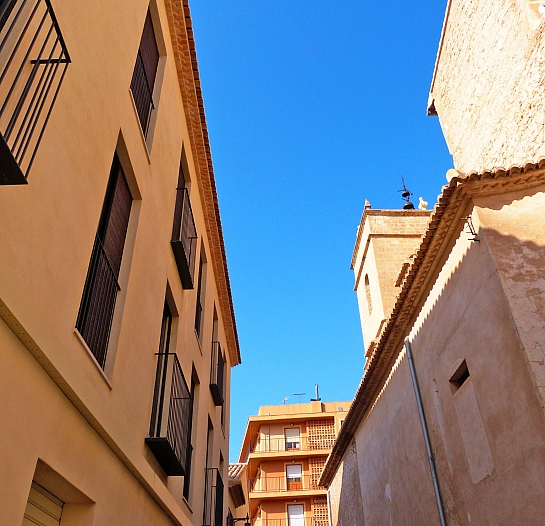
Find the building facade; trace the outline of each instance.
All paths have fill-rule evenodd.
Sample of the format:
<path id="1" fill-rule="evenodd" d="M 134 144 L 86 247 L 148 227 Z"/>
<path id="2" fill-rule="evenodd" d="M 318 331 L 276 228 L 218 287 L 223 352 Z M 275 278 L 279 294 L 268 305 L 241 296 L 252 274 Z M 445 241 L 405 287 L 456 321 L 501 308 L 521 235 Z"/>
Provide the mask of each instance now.
<path id="1" fill-rule="evenodd" d="M 2 430 L 0 460 L 0 513 L 2 524 L 220 526 L 226 523 L 227 509 L 230 369 L 241 361 L 189 8 L 186 0 L 121 0 L 114 3 L 47 0 L 4 0 L 0 1 L 0 359 L 0 385 Z"/>
<path id="2" fill-rule="evenodd" d="M 326 489 L 318 483 L 325 462 L 350 406 L 350 402 L 331 402 L 311 401 L 310 403 L 260 407 L 258 415 L 249 418 L 242 446 L 240 460 L 247 462 L 247 473 L 249 488 L 249 512 L 252 524 L 256 526 L 328 526 L 328 510 Z"/>
<path id="3" fill-rule="evenodd" d="M 328 488 L 333 526 L 366 525 L 542 525 L 545 512 L 545 463 L 544 362 L 545 320 L 541 306 L 545 300 L 545 224 L 541 210 L 545 202 L 545 173 L 542 105 L 545 69 L 542 56 L 544 26 L 536 2 L 451 0 L 448 6 L 427 112 L 438 115 L 456 167 L 447 173 L 447 181 L 411 258 L 399 268 L 398 278 L 387 286 L 398 291 L 384 321 L 373 319 L 360 300 L 360 313 L 368 329 L 366 370 L 338 438 L 319 481 Z M 353 260 L 356 279 L 365 261 L 358 240 Z M 370 291 L 380 286 L 370 271 Z M 377 276 L 384 262 L 375 261 Z"/>

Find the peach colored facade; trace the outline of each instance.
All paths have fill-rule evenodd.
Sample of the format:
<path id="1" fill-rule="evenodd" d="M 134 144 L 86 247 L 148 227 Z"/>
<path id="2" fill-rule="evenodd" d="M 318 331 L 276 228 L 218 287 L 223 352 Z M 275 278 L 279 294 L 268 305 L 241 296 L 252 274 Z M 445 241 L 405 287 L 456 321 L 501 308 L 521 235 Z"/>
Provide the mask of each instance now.
<path id="1" fill-rule="evenodd" d="M 368 271 L 371 289 L 397 293 L 383 320 L 371 317 L 365 302 L 359 302 L 366 343 L 366 369 L 351 408 L 325 466 L 320 483 L 328 487 L 332 526 L 408 525 L 542 525 L 545 517 L 545 389 L 544 385 L 545 297 L 545 222 L 542 215 L 545 202 L 545 152 L 543 148 L 543 50 L 545 23 L 539 16 L 538 3 L 512 0 L 493 1 L 449 0 L 427 111 L 438 116 L 456 167 L 447 173 L 447 182 L 412 254 L 385 288 L 378 281 L 385 262 L 363 258 L 364 237 L 357 240 L 353 262 L 357 282 L 360 265 L 376 266 Z M 373 214 L 390 217 L 391 211 L 365 211 L 360 230 Z"/>
<path id="2" fill-rule="evenodd" d="M 5 78 L 16 86 L 6 108 L 16 129 L 11 135 L 5 112 L 0 118 L 1 146 L 0 158 L 0 385 L 2 432 L 0 438 L 0 522 L 5 525 L 40 524 L 40 501 L 52 507 L 46 523 L 63 526 L 141 525 L 224 526 L 227 514 L 230 368 L 241 362 L 189 11 L 186 0 L 120 0 L 115 2 L 12 0 L 0 4 L 0 37 L 0 69 L 22 59 L 22 78 L 31 89 L 27 98 L 10 72 Z M 57 57 L 59 44 L 44 43 L 45 55 L 33 48 L 26 57 L 16 50 L 32 48 L 28 35 L 40 32 L 40 26 L 61 37 L 67 53 Z M 36 129 L 28 128 L 29 152 L 36 152 L 30 169 L 28 155 L 16 167 L 17 147 L 14 137 L 36 115 Z M 18 49 L 12 38 L 20 36 L 34 6 L 46 25 L 31 21 Z M 3 83 L 0 90 L 2 101 L 9 99 Z M 40 89 L 54 79 L 50 91 Z"/>
<path id="3" fill-rule="evenodd" d="M 318 484 L 323 466 L 350 406 L 350 402 L 328 402 L 312 401 L 308 403 L 260 407 L 258 415 L 249 418 L 241 450 L 240 460 L 246 461 L 249 487 L 249 511 L 252 525 L 260 526 L 328 526 L 328 510 L 326 489 Z"/>

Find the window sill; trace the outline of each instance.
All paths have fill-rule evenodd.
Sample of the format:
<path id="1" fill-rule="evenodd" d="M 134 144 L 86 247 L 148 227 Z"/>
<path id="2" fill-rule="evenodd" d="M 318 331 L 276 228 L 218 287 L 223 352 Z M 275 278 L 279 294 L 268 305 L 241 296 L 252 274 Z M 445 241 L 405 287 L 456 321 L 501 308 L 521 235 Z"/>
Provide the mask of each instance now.
<path id="1" fill-rule="evenodd" d="M 95 367 L 99 372 L 101 376 L 106 383 L 110 390 L 113 390 L 113 387 L 109 379 L 106 375 L 104 371 L 97 361 L 92 352 L 89 348 L 82 336 L 76 328 L 74 328 L 74 332 L 78 340 L 85 350 Z"/>

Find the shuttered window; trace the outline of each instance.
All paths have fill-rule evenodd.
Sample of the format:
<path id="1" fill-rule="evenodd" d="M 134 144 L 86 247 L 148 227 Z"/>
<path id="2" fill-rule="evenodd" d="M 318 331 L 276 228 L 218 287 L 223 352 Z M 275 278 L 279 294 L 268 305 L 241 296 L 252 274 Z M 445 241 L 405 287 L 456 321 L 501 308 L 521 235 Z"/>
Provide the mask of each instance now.
<path id="1" fill-rule="evenodd" d="M 137 112 L 144 135 L 147 136 L 151 113 L 154 108 L 153 99 L 153 89 L 156 77 L 159 58 L 159 54 L 151 14 L 148 9 L 131 83 L 131 89 Z"/>
<path id="2" fill-rule="evenodd" d="M 76 326 L 78 330 L 101 367 L 104 368 L 108 343 L 117 294 L 120 289 L 118 282 L 119 275 L 132 202 L 132 198 L 127 182 L 117 155 L 115 154 L 98 230 L 96 236 Z"/>
<path id="3" fill-rule="evenodd" d="M 12 11 L 16 4 L 17 0 L 0 0 L 0 31 L 2 30 Z"/>
<path id="4" fill-rule="evenodd" d="M 64 503 L 33 481 L 31 488 L 22 524 L 22 526 L 59 526 L 61 518 Z"/>

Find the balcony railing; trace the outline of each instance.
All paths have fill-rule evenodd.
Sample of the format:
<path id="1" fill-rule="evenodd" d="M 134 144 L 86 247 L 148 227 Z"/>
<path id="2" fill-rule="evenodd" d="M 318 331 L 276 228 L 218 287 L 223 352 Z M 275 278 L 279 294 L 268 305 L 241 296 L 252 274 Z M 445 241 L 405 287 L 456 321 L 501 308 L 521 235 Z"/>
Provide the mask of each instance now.
<path id="1" fill-rule="evenodd" d="M 327 489 L 318 485 L 318 479 L 320 478 L 310 475 L 302 475 L 296 478 L 289 478 L 285 476 L 277 477 L 262 476 L 256 479 L 250 479 L 249 484 L 249 491 L 252 492 L 264 493 L 275 492 L 302 491 L 323 490 Z"/>
<path id="2" fill-rule="evenodd" d="M 190 440 L 192 405 L 192 399 L 179 362 L 175 353 L 159 353 L 156 374 L 156 379 L 149 436 L 145 441 L 163 469 L 168 476 L 180 476 L 188 473 L 191 461 L 192 447 Z"/>
<path id="3" fill-rule="evenodd" d="M 223 482 L 220 474 L 218 468 L 205 468 L 205 491 L 204 498 L 203 521 L 203 526 L 223 526 L 223 510 L 224 488 Z"/>
<path id="4" fill-rule="evenodd" d="M 9 0 L 2 3 L 0 15 L 0 185 L 26 184 L 28 175 L 33 163 L 70 60 L 57 20 L 49 0 Z"/>
<path id="5" fill-rule="evenodd" d="M 213 342 L 212 345 L 211 368 L 210 381 L 210 389 L 216 406 L 220 406 L 223 405 L 225 396 L 225 388 L 224 383 L 225 367 L 221 347 L 219 342 Z"/>
<path id="6" fill-rule="evenodd" d="M 197 233 L 190 203 L 188 190 L 182 187 L 177 189 L 173 229 L 172 238 L 171 243 L 182 284 L 184 289 L 194 289 L 193 283 L 197 240 Z"/>
<path id="7" fill-rule="evenodd" d="M 252 526 L 328 526 L 328 520 L 321 518 L 306 517 L 304 518 L 292 518 L 270 519 L 257 519 L 251 522 Z"/>
<path id="8" fill-rule="evenodd" d="M 334 438 L 314 437 L 310 437 L 302 436 L 298 438 L 274 437 L 263 437 L 258 440 L 254 440 L 250 442 L 250 453 L 257 453 L 282 452 L 289 451 L 310 451 L 327 450 L 332 448 L 334 443 Z"/>
<path id="9" fill-rule="evenodd" d="M 76 323 L 76 327 L 101 367 L 104 368 L 112 320 L 118 292 L 120 289 L 115 272 L 110 263 L 98 234 L 95 239 L 81 304 Z"/>

